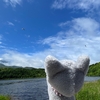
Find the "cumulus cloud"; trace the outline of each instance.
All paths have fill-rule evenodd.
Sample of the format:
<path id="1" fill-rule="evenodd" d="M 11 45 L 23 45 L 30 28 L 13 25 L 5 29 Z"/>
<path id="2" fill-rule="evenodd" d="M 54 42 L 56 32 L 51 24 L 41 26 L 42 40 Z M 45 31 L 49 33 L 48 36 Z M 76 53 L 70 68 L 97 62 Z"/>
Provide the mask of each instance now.
<path id="1" fill-rule="evenodd" d="M 69 26 L 68 30 L 64 30 L 64 32 L 62 28 L 62 31 L 58 32 L 56 36 L 48 37 L 42 40 L 41 41 L 42 45 L 47 45 L 50 47 L 42 51 L 30 54 L 21 53 L 14 51 L 8 50 L 3 54 L 1 56 L 2 59 L 7 61 L 8 63 L 6 64 L 10 65 L 14 65 L 21 66 L 26 67 L 24 66 L 40 68 L 44 68 L 44 61 L 46 56 L 48 55 L 52 55 L 56 57 L 60 60 L 65 59 L 76 60 L 78 56 L 83 55 L 88 55 L 90 57 L 91 61 L 90 64 L 95 63 L 100 61 L 100 28 L 100 24 L 95 20 L 90 18 L 86 18 L 82 17 L 84 18 L 78 18 L 67 22 L 63 22 L 58 25 L 61 27 L 65 27 Z"/>
<path id="2" fill-rule="evenodd" d="M 90 35 L 100 35 L 100 29 L 99 31 L 100 25 L 96 20 L 95 20 L 91 18 L 86 18 L 82 17 L 84 18 L 77 18 L 71 21 L 63 22 L 65 23 L 60 23 L 59 25 L 61 28 L 66 27 L 64 28 L 68 27 L 71 28 L 70 32 L 68 32 L 69 35 L 69 33 L 73 35 L 72 33 L 76 34 L 75 33 L 78 35 L 86 35 L 84 36 L 88 35 L 92 36 Z"/>
<path id="3" fill-rule="evenodd" d="M 67 7 L 77 9 L 82 9 L 86 10 L 97 9 L 100 7 L 100 0 L 55 0 L 53 4 L 52 3 L 52 8 L 59 9 L 63 9 Z"/>
<path id="4" fill-rule="evenodd" d="M 43 43 L 49 45 L 51 48 L 50 52 L 53 51 L 53 55 L 54 55 L 59 58 L 62 59 L 66 58 L 69 59 L 75 60 L 78 56 L 84 54 L 89 55 L 91 59 L 91 63 L 94 63 L 100 61 L 100 57 L 99 59 L 100 53 L 99 55 L 100 47 L 99 45 L 100 41 L 100 24 L 96 21 L 90 18 L 78 18 L 76 19 L 75 19 L 69 22 L 60 23 L 59 25 L 62 27 L 63 27 L 67 26 L 66 27 L 70 25 L 70 26 L 69 30 L 59 32 L 57 36 L 55 37 L 49 37 L 45 39 L 44 39 Z"/>
<path id="5" fill-rule="evenodd" d="M 23 0 L 3 0 L 7 5 L 11 5 L 12 7 L 16 7 L 16 5 L 21 5 L 22 1 Z"/>
<path id="6" fill-rule="evenodd" d="M 43 69 L 44 65 L 42 64 L 44 64 L 43 60 L 41 60 L 43 59 L 36 56 L 34 55 L 36 54 L 30 54 L 32 55 L 28 54 L 24 54 L 14 51 L 8 51 L 10 50 L 6 51 L 6 53 L 4 53 L 1 57 L 2 59 L 8 62 L 7 64 L 6 62 L 6 65 L 11 66 L 16 65 L 17 66 L 28 67 L 32 67 L 41 68 L 42 67 Z"/>

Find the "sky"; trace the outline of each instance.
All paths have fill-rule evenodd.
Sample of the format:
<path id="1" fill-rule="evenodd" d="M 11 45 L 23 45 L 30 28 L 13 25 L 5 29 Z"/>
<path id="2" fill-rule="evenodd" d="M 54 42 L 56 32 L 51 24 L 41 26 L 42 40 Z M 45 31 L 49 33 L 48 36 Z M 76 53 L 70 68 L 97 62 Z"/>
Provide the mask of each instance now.
<path id="1" fill-rule="evenodd" d="M 0 60 L 4 60 L 6 65 L 11 66 L 33 67 L 38 68 L 45 68 L 44 63 L 46 56 L 51 55 L 55 57 L 60 60 L 67 59 L 76 61 L 79 56 L 84 55 L 88 55 L 90 58 L 90 64 L 94 64 L 95 63 L 100 62 L 100 0 L 0 0 Z"/>

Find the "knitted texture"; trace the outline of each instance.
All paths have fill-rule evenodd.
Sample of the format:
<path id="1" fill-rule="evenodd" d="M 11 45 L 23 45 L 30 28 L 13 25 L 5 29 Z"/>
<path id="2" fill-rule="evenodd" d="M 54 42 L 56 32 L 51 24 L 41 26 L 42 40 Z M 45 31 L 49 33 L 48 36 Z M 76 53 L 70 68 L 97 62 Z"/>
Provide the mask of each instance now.
<path id="1" fill-rule="evenodd" d="M 88 56 L 80 56 L 76 62 L 74 61 L 68 60 L 64 60 L 60 61 L 54 57 L 49 55 L 49 56 L 46 57 L 45 62 L 45 69 L 47 81 L 48 89 L 49 100 L 75 100 L 75 96 L 74 98 L 75 93 L 77 93 L 81 88 L 84 82 L 84 78 L 88 70 L 88 68 L 90 60 Z M 61 93 L 61 96 L 57 95 L 54 90 L 55 89 L 60 95 Z"/>

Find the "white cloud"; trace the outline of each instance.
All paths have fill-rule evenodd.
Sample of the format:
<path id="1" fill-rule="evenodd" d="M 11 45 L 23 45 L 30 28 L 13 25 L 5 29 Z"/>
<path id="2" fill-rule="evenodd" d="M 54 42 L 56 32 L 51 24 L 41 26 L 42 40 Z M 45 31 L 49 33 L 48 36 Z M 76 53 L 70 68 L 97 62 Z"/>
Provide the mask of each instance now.
<path id="1" fill-rule="evenodd" d="M 23 0 L 3 0 L 7 5 L 11 5 L 12 7 L 16 7 L 16 5 L 21 5 L 22 1 Z"/>
<path id="2" fill-rule="evenodd" d="M 1 50 L 5 48 L 3 41 L 4 37 L 3 39 L 3 35 L 0 34 L 0 53 L 3 51 Z"/>
<path id="3" fill-rule="evenodd" d="M 67 0 L 55 0 L 52 6 L 52 8 L 61 9 L 65 8 L 67 4 Z"/>
<path id="4" fill-rule="evenodd" d="M 22 54 L 18 52 L 14 51 L 8 51 L 2 55 L 1 58 L 5 60 L 6 61 L 7 61 L 9 62 L 5 64 L 11 66 L 12 65 L 13 67 L 13 65 L 27 67 L 32 67 L 41 68 L 42 67 L 43 68 L 44 67 L 44 63 L 42 59 L 43 58 L 40 58 L 36 56 L 33 54 L 29 55 L 31 54 Z"/>
<path id="5" fill-rule="evenodd" d="M 63 9 L 67 7 L 75 9 L 82 9 L 87 10 L 98 9 L 100 6 L 100 0 L 55 0 L 53 4 L 52 3 L 52 8 L 59 9 Z"/>
<path id="6" fill-rule="evenodd" d="M 14 24 L 12 22 L 8 21 L 7 20 L 8 25 L 14 26 Z"/>
<path id="7" fill-rule="evenodd" d="M 90 18 L 82 17 L 84 18 L 77 18 L 71 21 L 63 22 L 58 25 L 63 29 L 64 28 L 69 28 L 71 29 L 66 31 L 68 32 L 65 31 L 65 33 L 63 32 L 59 32 L 59 34 L 66 34 L 71 36 L 74 35 L 89 36 L 90 38 L 91 35 L 94 36 L 92 35 L 96 36 L 94 35 L 98 36 L 99 35 L 100 37 L 100 24 L 96 21 Z"/>
<path id="8" fill-rule="evenodd" d="M 54 51 L 53 52 L 52 54 L 61 59 L 67 59 L 65 58 L 69 59 L 76 60 L 76 58 L 80 55 L 84 54 L 89 55 L 91 59 L 91 63 L 94 63 L 100 61 L 100 57 L 99 59 L 100 53 L 99 54 L 100 49 L 100 45 L 99 47 L 100 41 L 100 24 L 94 20 L 90 18 L 78 18 L 76 19 L 75 19 L 69 22 L 61 23 L 60 26 L 65 27 L 66 25 L 69 26 L 70 24 L 70 29 L 68 30 L 59 32 L 57 36 L 55 37 L 49 37 L 45 39 L 44 39 L 43 43 L 48 45 L 52 48 L 48 50 L 50 51 L 48 52 L 50 52 Z"/>
<path id="9" fill-rule="evenodd" d="M 65 31 L 58 32 L 57 36 L 45 38 L 42 42 L 45 45 L 43 46 L 48 45 L 49 47 L 49 48 L 43 51 L 38 52 L 30 54 L 23 54 L 18 52 L 12 51 L 8 51 L 7 49 L 6 53 L 2 54 L 0 58 L 9 62 L 8 65 L 12 65 L 23 66 L 23 67 L 27 66 L 32 67 L 43 68 L 44 66 L 44 61 L 46 56 L 48 55 L 52 55 L 58 58 L 59 59 L 65 59 L 76 60 L 78 56 L 85 54 L 89 56 L 91 60 L 91 64 L 93 63 L 100 62 L 100 24 L 95 20 L 90 18 L 86 18 L 82 17 L 84 18 L 78 18 L 68 22 L 61 23 L 59 24 L 61 27 L 65 27 L 69 26 L 69 29 Z"/>
<path id="10" fill-rule="evenodd" d="M 2 59 L 3 60 L 9 62 L 4 64 L 6 64 L 6 65 L 10 66 L 17 65 L 15 66 L 29 67 L 40 68 L 44 68 L 44 61 L 47 55 L 52 54 L 50 55 L 54 54 L 50 52 L 52 51 L 53 52 L 51 49 L 49 50 L 39 52 L 35 53 L 27 54 L 18 52 L 13 50 L 14 51 L 8 50 L 7 49 L 5 50 L 7 51 L 0 55 L 0 56 Z"/>

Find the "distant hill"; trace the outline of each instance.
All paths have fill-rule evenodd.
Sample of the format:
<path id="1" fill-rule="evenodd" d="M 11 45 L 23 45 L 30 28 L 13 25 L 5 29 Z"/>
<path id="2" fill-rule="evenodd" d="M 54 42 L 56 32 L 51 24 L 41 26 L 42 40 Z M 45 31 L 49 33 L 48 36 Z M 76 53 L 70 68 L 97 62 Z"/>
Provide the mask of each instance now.
<path id="1" fill-rule="evenodd" d="M 9 62 L 5 60 L 0 60 L 0 68 L 5 67 L 11 67 L 16 68 L 21 67 L 23 66 L 14 66 L 16 65 L 11 66 L 7 66 L 5 65 Z"/>
<path id="2" fill-rule="evenodd" d="M 0 63 L 0 69 L 2 67 L 6 67 L 4 64 Z"/>
<path id="3" fill-rule="evenodd" d="M 7 63 L 8 63 L 8 62 L 4 60 L 0 60 L 0 68 L 3 67 L 8 67 L 4 64 Z"/>
<path id="4" fill-rule="evenodd" d="M 1 63 L 0 64 L 0 68 L 6 67 L 4 68 L 8 67 L 12 67 L 15 68 L 22 67 L 20 66 L 6 66 L 5 64 Z"/>
<path id="5" fill-rule="evenodd" d="M 0 60 L 0 63 L 8 63 L 8 61 L 4 60 Z"/>
<path id="6" fill-rule="evenodd" d="M 100 62 L 93 64 L 89 66 L 89 70 L 87 74 L 87 76 L 100 76 Z"/>

